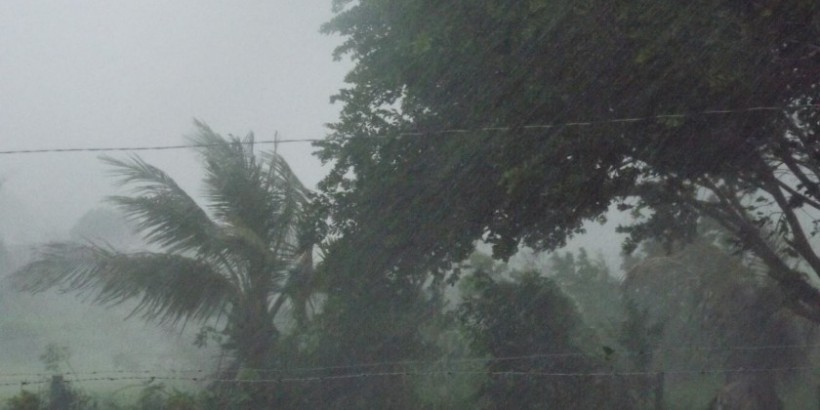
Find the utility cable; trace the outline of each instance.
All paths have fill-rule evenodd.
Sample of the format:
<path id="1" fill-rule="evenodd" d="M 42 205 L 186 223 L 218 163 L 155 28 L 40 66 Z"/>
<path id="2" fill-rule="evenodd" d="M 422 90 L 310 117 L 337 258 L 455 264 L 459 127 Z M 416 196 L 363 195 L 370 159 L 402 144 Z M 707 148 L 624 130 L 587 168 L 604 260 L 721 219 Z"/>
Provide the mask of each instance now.
<path id="1" fill-rule="evenodd" d="M 509 126 L 466 128 L 458 128 L 431 130 L 417 130 L 405 131 L 395 134 L 396 137 L 433 135 L 440 134 L 465 134 L 485 132 L 498 132 L 524 130 L 540 130 L 567 127 L 576 127 L 615 124 L 637 123 L 655 120 L 670 119 L 679 119 L 700 116 L 720 116 L 745 113 L 770 112 L 810 108 L 820 108 L 820 104 L 809 104 L 807 105 L 779 106 L 764 106 L 730 109 L 708 110 L 690 113 L 662 114 L 650 116 L 607 119 L 546 124 L 534 124 L 515 127 Z M 140 146 L 120 147 L 80 147 L 4 150 L 0 151 L 0 155 L 12 155 L 54 153 L 90 152 L 108 152 L 123 151 L 127 152 L 144 151 L 158 151 L 208 147 L 214 144 L 180 144 L 175 145 Z M 276 147 L 280 144 L 303 143 L 315 143 L 325 141 L 325 139 L 310 138 L 306 139 L 282 139 L 278 138 L 254 141 L 253 144 L 272 144 Z M 380 139 L 389 137 L 383 136 L 363 137 L 362 136 L 341 138 L 347 140 L 366 138 Z"/>

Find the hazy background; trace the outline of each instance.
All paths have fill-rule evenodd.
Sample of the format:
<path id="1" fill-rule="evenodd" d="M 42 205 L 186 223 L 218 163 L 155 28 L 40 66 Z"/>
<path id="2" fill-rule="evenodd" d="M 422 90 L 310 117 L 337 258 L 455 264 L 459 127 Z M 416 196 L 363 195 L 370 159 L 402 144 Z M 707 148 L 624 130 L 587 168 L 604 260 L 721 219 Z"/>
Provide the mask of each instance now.
<path id="1" fill-rule="evenodd" d="M 284 139 L 316 139 L 326 135 L 324 124 L 336 120 L 339 108 L 329 104 L 329 97 L 343 86 L 343 77 L 351 66 L 345 62 L 334 62 L 331 55 L 341 39 L 318 33 L 320 25 L 332 17 L 330 0 L 165 1 L 149 0 L 134 2 L 92 0 L 76 1 L 6 0 L 0 10 L 0 151 L 24 149 L 173 145 L 185 142 L 184 135 L 193 131 L 192 120 L 197 117 L 222 134 L 255 132 L 258 139 L 271 139 L 277 130 Z M 60 238 L 88 209 L 96 207 L 104 196 L 114 193 L 114 188 L 98 158 L 98 152 L 0 155 L 0 178 L 5 181 L 0 192 L 0 238 L 10 245 Z M 138 152 L 143 158 L 167 171 L 192 193 L 198 193 L 200 169 L 191 150 Z M 324 175 L 309 143 L 281 144 L 279 149 L 305 184 L 312 187 Z M 618 240 L 598 240 L 602 231 L 595 229 L 590 247 L 601 248 L 613 264 L 619 248 Z M 129 154 L 115 151 L 109 155 L 124 157 Z"/>
<path id="2" fill-rule="evenodd" d="M 332 50 L 341 40 L 318 33 L 320 25 L 331 17 L 331 0 L 204 1 L 200 0 L 86 1 L 4 0 L 0 9 L 0 151 L 57 148 L 159 146 L 185 143 L 184 135 L 193 131 L 192 119 L 200 119 L 222 134 L 255 132 L 258 139 L 272 139 L 276 131 L 285 139 L 317 139 L 327 134 L 323 125 L 336 119 L 338 110 L 328 100 L 342 85 L 350 64 L 332 61 Z M 122 366 L 149 368 L 164 363 L 173 366 L 201 362 L 203 352 L 191 352 L 192 329 L 184 335 L 171 334 L 136 320 L 123 322 L 128 307 L 111 310 L 79 302 L 72 296 L 48 295 L 12 295 L 7 283 L 0 280 L 0 305 L 7 316 L 0 329 L 8 349 L 0 355 L 0 368 L 42 370 L 37 358 L 48 342 L 69 346 L 75 361 L 95 369 Z M 66 238 L 81 216 L 100 205 L 101 198 L 117 192 L 95 152 L 0 155 L 0 241 L 4 242 L 19 263 L 30 245 L 43 241 Z M 149 162 L 169 172 L 189 193 L 199 194 L 200 167 L 190 149 L 138 152 Z M 324 173 L 309 143 L 283 144 L 279 149 L 306 185 L 314 187 Z M 619 241 L 611 236 L 611 227 L 595 228 L 589 238 L 575 242 L 604 253 L 612 268 L 618 267 Z M 129 153 L 111 152 L 112 156 L 125 157 Z M 167 358 L 177 358 L 184 363 L 169 363 Z M 150 358 L 138 363 L 130 363 L 135 358 Z M 525 255 L 523 264 L 536 259 Z"/>
<path id="3" fill-rule="evenodd" d="M 287 139 L 322 138 L 325 124 L 335 119 L 338 108 L 331 106 L 328 98 L 340 88 L 349 64 L 332 62 L 332 50 L 340 40 L 319 34 L 319 26 L 331 16 L 329 0 L 273 1 L 56 1 L 6 0 L 0 8 L 0 151 L 26 149 L 170 145 L 185 143 L 184 135 L 193 131 L 192 119 L 199 118 L 221 133 L 244 134 L 252 130 L 259 139 L 271 139 L 276 131 Z M 132 368 L 203 368 L 216 358 L 216 346 L 202 351 L 191 346 L 198 326 L 190 326 L 183 332 L 157 327 L 137 319 L 124 321 L 130 309 L 125 305 L 112 310 L 82 302 L 71 295 L 48 294 L 26 295 L 14 293 L 0 271 L 0 383 L 8 372 L 41 372 L 44 366 L 38 359 L 49 343 L 68 347 L 76 372 Z M 102 197 L 117 192 L 95 153 L 0 155 L 0 241 L 5 242 L 13 262 L 21 263 L 33 243 L 67 237 L 82 215 L 99 206 Z M 195 196 L 199 191 L 200 168 L 191 150 L 139 152 L 144 159 L 166 170 Z M 306 184 L 313 186 L 324 175 L 309 143 L 280 145 L 279 149 Z M 0 392 L 15 391 L 20 386 L 5 386 Z M 110 154 L 121 158 L 130 154 L 121 152 Z"/>
<path id="4" fill-rule="evenodd" d="M 339 89 L 349 65 L 332 61 L 331 52 L 340 39 L 319 34 L 319 26 L 331 16 L 330 0 L 204 1 L 65 1 L 5 0 L 0 11 L 0 150 L 110 146 L 174 145 L 185 142 L 183 135 L 192 131 L 192 118 L 202 119 L 220 133 L 244 134 L 252 130 L 259 139 L 271 139 L 276 131 L 288 139 L 321 138 L 325 132 L 322 124 L 335 120 L 337 108 L 329 104 L 329 96 Z M 88 209 L 95 206 L 103 195 L 112 194 L 112 186 L 95 153 L 0 155 L 0 178 L 6 179 L 0 197 L 0 235 L 8 244 L 53 238 L 66 230 Z M 168 171 L 188 189 L 198 190 L 199 169 L 190 150 L 141 152 L 142 157 Z M 306 184 L 313 186 L 323 175 L 309 143 L 280 145 L 282 152 Z"/>

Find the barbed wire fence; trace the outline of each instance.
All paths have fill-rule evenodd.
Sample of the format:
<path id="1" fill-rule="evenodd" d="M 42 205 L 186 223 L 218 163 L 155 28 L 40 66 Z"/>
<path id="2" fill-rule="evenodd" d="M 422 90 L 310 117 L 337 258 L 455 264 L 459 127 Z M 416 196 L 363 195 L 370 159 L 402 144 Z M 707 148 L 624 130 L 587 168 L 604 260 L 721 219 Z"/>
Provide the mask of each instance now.
<path id="1" fill-rule="evenodd" d="M 552 372 L 542 371 L 519 371 L 515 370 L 503 371 L 467 370 L 450 369 L 442 370 L 408 370 L 348 373 L 335 375 L 317 375 L 249 378 L 221 378 L 217 376 L 196 376 L 176 375 L 164 373 L 150 374 L 86 377 L 65 379 L 65 383 L 140 381 L 150 383 L 156 381 L 182 381 L 204 383 L 237 384 L 261 384 L 316 382 L 351 379 L 361 379 L 379 377 L 442 376 L 472 375 L 541 378 L 599 378 L 652 376 L 663 375 L 712 375 L 738 373 L 817 372 L 820 368 L 815 366 L 795 366 L 791 367 L 735 368 L 677 369 L 664 369 L 645 371 Z M 29 378 L 7 381 L 0 381 L 0 387 L 18 386 L 22 387 L 49 384 L 54 374 L 44 374 L 38 378 Z"/>
<path id="2" fill-rule="evenodd" d="M 149 384 L 155 381 L 181 381 L 199 383 L 239 384 L 316 382 L 381 377 L 447 376 L 478 375 L 512 377 L 560 378 L 638 377 L 665 375 L 711 375 L 735 373 L 800 372 L 820 372 L 820 366 L 744 367 L 664 368 L 643 371 L 605 370 L 586 371 L 492 370 L 482 367 L 493 363 L 508 362 L 531 362 L 537 360 L 589 356 L 587 352 L 558 352 L 516 356 L 450 358 L 441 360 L 389 361 L 332 366 L 281 368 L 243 368 L 255 376 L 247 378 L 226 378 L 218 371 L 202 369 L 139 369 L 131 370 L 117 369 L 62 372 L 66 383 L 140 381 Z M 625 357 L 675 351 L 755 351 L 779 349 L 820 349 L 820 344 L 783 344 L 779 345 L 759 345 L 716 347 L 694 345 L 657 349 L 647 352 L 622 352 Z M 0 372 L 0 387 L 18 386 L 23 387 L 50 383 L 55 372 Z M 475 365 L 468 369 L 460 368 L 459 365 Z"/>

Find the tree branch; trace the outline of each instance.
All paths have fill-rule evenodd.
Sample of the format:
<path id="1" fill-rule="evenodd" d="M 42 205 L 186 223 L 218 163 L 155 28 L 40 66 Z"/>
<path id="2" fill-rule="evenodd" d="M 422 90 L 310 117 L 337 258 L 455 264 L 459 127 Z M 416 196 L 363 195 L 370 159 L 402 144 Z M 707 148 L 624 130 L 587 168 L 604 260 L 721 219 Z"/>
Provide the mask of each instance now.
<path id="1" fill-rule="evenodd" d="M 820 210 L 820 202 L 814 200 L 805 195 L 802 194 L 784 182 L 777 178 L 775 178 L 780 188 L 785 190 L 792 195 L 799 197 L 803 201 L 807 204 L 812 206 L 814 208 Z"/>
<path id="2" fill-rule="evenodd" d="M 779 185 L 778 180 L 769 173 L 761 173 L 761 178 L 764 185 L 768 185 L 768 191 L 773 197 L 782 211 L 786 221 L 790 228 L 792 236 L 792 240 L 790 244 L 803 258 L 809 265 L 816 275 L 820 277 L 820 259 L 813 249 L 806 236 L 800 223 L 788 201 L 783 194 Z"/>
<path id="3" fill-rule="evenodd" d="M 779 154 L 783 162 L 792 173 L 805 187 L 807 193 L 816 199 L 820 200 L 820 184 L 811 180 L 803 171 L 793 158 L 785 152 L 780 152 Z"/>
<path id="4" fill-rule="evenodd" d="M 820 290 L 811 285 L 801 273 L 790 268 L 760 235 L 760 230 L 745 219 L 739 217 L 734 213 L 722 208 L 718 205 L 701 201 L 694 200 L 687 202 L 702 214 L 709 217 L 732 233 L 758 257 L 768 268 L 768 276 L 777 282 L 786 295 L 787 305 L 793 312 L 815 323 L 820 323 Z"/>

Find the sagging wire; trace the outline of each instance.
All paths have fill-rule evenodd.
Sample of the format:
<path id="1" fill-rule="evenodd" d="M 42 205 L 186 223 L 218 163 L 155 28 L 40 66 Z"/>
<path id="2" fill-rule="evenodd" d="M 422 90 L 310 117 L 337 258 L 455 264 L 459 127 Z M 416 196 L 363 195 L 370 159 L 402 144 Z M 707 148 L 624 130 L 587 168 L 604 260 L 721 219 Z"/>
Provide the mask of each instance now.
<path id="1" fill-rule="evenodd" d="M 505 126 L 494 127 L 456 128 L 419 131 L 405 131 L 397 133 L 395 137 L 449 134 L 468 134 L 486 132 L 500 132 L 522 130 L 537 130 L 568 127 L 580 127 L 600 125 L 635 123 L 665 119 L 677 119 L 701 116 L 719 116 L 748 113 L 763 112 L 771 112 L 810 108 L 820 108 L 820 104 L 807 104 L 805 105 L 777 106 L 762 106 L 731 109 L 720 109 L 686 113 L 661 114 L 650 116 L 567 122 L 546 124 L 534 124 L 515 127 Z M 208 147 L 214 144 L 180 144 L 175 145 L 138 146 L 124 147 L 80 147 L 58 148 L 1 150 L 0 155 L 12 155 L 54 153 L 98 152 L 108 152 L 123 151 L 127 152 L 144 151 L 158 151 Z M 276 132 L 274 139 L 253 141 L 253 144 L 273 144 L 276 150 L 280 144 L 305 143 L 313 143 L 325 141 L 321 138 L 291 139 L 281 139 Z M 360 137 L 346 137 L 344 140 L 350 140 L 362 138 L 390 138 L 386 136 Z"/>

